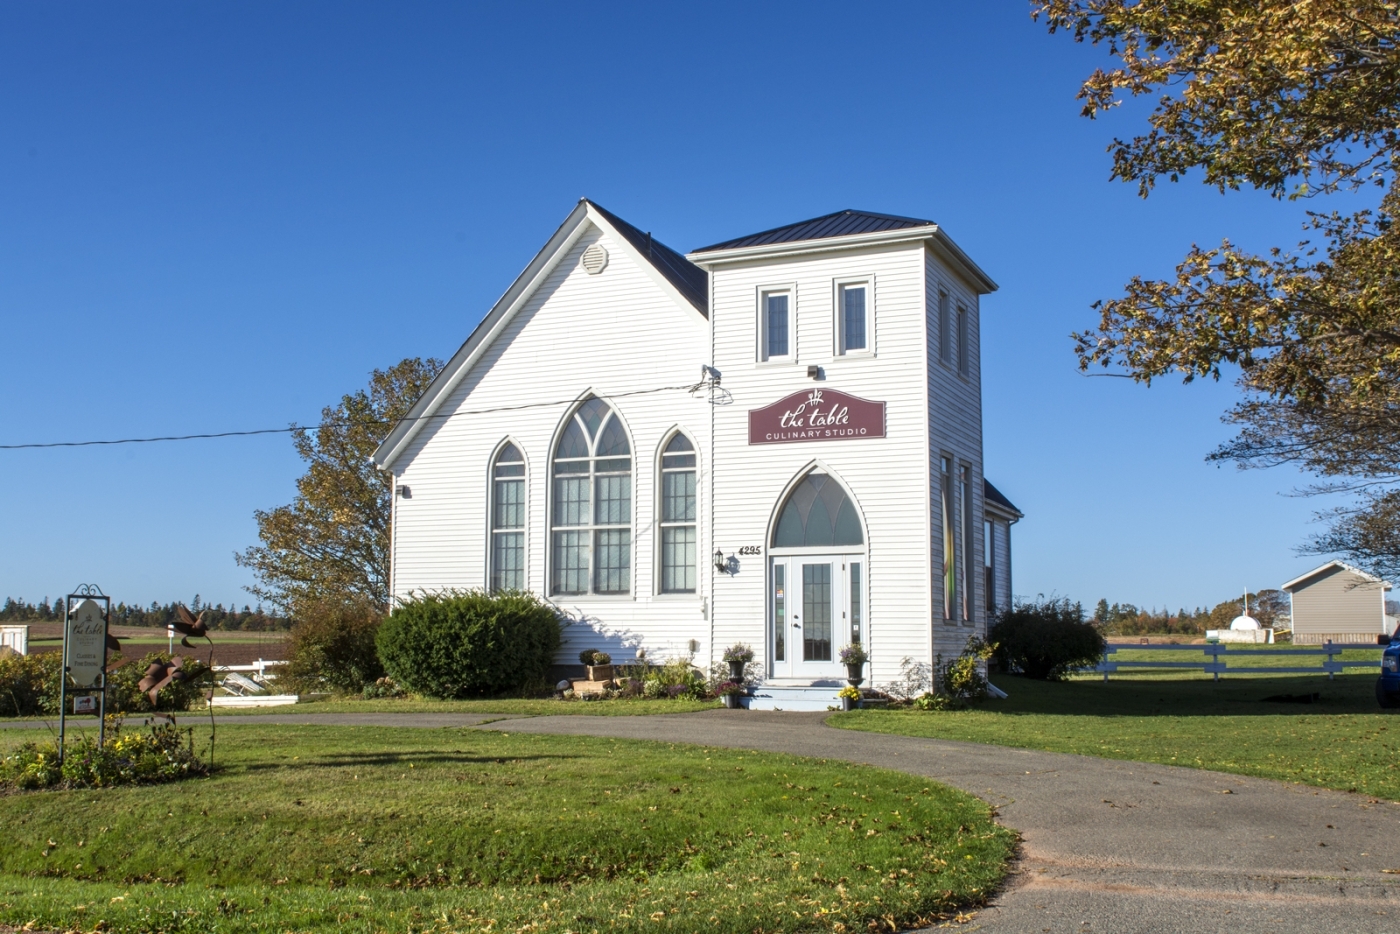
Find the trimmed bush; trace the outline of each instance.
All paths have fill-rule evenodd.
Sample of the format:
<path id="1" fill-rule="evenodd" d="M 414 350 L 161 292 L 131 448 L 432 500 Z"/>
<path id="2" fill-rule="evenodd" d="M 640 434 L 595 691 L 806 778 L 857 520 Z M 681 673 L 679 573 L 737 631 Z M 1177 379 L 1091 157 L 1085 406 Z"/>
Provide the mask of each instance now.
<path id="1" fill-rule="evenodd" d="M 323 601 L 306 605 L 298 611 L 292 628 L 288 650 L 288 662 L 279 673 L 277 690 L 324 691 L 343 693 L 359 693 L 385 675 L 378 653 L 376 638 L 384 617 L 367 602 L 346 603 Z"/>
<path id="2" fill-rule="evenodd" d="M 1071 670 L 1092 665 L 1100 660 L 1105 644 L 1103 636 L 1093 624 L 1086 622 L 1082 604 L 1052 599 L 1017 604 L 1001 615 L 988 632 L 987 641 L 996 644 L 995 657 L 1004 670 L 1018 670 L 1029 678 L 1044 680 L 1060 680 Z"/>
<path id="3" fill-rule="evenodd" d="M 57 713 L 60 690 L 61 652 L 45 652 L 28 655 L 11 654 L 0 657 L 0 717 L 29 716 Z"/>
<path id="4" fill-rule="evenodd" d="M 377 643 L 380 658 L 388 675 L 411 691 L 438 698 L 458 698 L 500 695 L 543 680 L 561 643 L 561 620 L 555 609 L 532 594 L 522 592 L 486 593 L 478 590 L 425 595 L 397 607 L 380 628 Z"/>

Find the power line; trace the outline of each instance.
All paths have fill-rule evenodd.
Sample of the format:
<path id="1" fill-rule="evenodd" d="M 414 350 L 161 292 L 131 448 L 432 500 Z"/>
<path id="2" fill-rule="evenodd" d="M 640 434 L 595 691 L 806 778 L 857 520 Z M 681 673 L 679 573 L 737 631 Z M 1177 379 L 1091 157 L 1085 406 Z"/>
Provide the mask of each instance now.
<path id="1" fill-rule="evenodd" d="M 316 425 L 301 426 L 295 425 L 284 428 L 202 433 L 151 437 L 0 445 L 0 450 L 67 448 L 182 441 L 290 433 L 302 431 L 313 431 L 338 423 L 327 422 Z M 443 420 L 463 416 L 491 414 L 573 404 L 579 400 L 575 397 L 564 400 L 497 407 L 485 409 L 366 422 L 366 424 L 392 425 L 396 427 L 402 423 L 438 419 Z M 704 383 L 655 388 L 610 394 L 606 397 L 613 399 L 675 391 L 693 392 Z"/>

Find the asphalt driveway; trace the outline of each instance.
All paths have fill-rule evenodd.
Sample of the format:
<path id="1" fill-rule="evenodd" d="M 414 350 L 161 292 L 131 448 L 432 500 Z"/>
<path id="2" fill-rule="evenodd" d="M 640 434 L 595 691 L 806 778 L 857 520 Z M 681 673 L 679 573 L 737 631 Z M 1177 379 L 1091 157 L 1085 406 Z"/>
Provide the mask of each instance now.
<path id="1" fill-rule="evenodd" d="M 999 897 L 961 929 L 1014 934 L 1045 932 L 1186 932 L 1359 934 L 1400 930 L 1400 805 L 1363 796 L 1199 770 L 945 741 L 842 730 L 824 725 L 826 714 L 714 710 L 694 714 L 627 717 L 569 716 L 500 719 L 468 714 L 266 714 L 223 719 L 222 723 L 310 723 L 418 728 L 474 726 L 501 731 L 603 736 L 743 748 L 857 762 L 923 775 L 977 795 L 997 807 L 1000 821 L 1023 835 L 1022 859 Z"/>

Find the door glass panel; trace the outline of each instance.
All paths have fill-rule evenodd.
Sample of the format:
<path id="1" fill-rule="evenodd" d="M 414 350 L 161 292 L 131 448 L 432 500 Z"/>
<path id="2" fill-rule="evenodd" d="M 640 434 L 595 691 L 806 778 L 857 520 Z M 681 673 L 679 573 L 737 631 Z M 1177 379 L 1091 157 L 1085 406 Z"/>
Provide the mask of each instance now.
<path id="1" fill-rule="evenodd" d="M 787 624 L 785 593 L 785 575 L 786 565 L 776 562 L 773 566 L 774 593 L 773 604 L 774 638 L 774 660 L 780 662 L 785 661 L 785 639 Z"/>
<path id="2" fill-rule="evenodd" d="M 850 642 L 855 643 L 861 642 L 862 607 L 862 568 L 860 562 L 850 562 L 850 579 L 849 591 L 850 595 Z"/>
<path id="3" fill-rule="evenodd" d="M 832 657 L 831 644 L 832 599 L 831 563 L 803 564 L 803 661 L 830 661 Z"/>

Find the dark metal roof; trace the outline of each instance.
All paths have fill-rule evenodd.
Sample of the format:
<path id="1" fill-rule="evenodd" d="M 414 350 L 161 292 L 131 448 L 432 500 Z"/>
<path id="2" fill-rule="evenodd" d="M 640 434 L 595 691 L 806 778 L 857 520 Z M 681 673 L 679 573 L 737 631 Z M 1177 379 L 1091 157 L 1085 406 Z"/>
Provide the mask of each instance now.
<path id="1" fill-rule="evenodd" d="M 649 232 L 644 232 L 588 199 L 583 199 L 610 222 L 625 239 L 636 249 L 693 305 L 708 318 L 708 298 L 709 274 L 692 263 L 681 254 L 654 239 Z"/>
<path id="2" fill-rule="evenodd" d="M 854 210 L 845 210 L 696 249 L 692 253 L 835 237 L 933 225 L 933 221 Z"/>
<path id="3" fill-rule="evenodd" d="M 1015 513 L 1019 516 L 1025 515 L 989 481 L 984 478 L 984 498 L 1009 510 Z"/>

